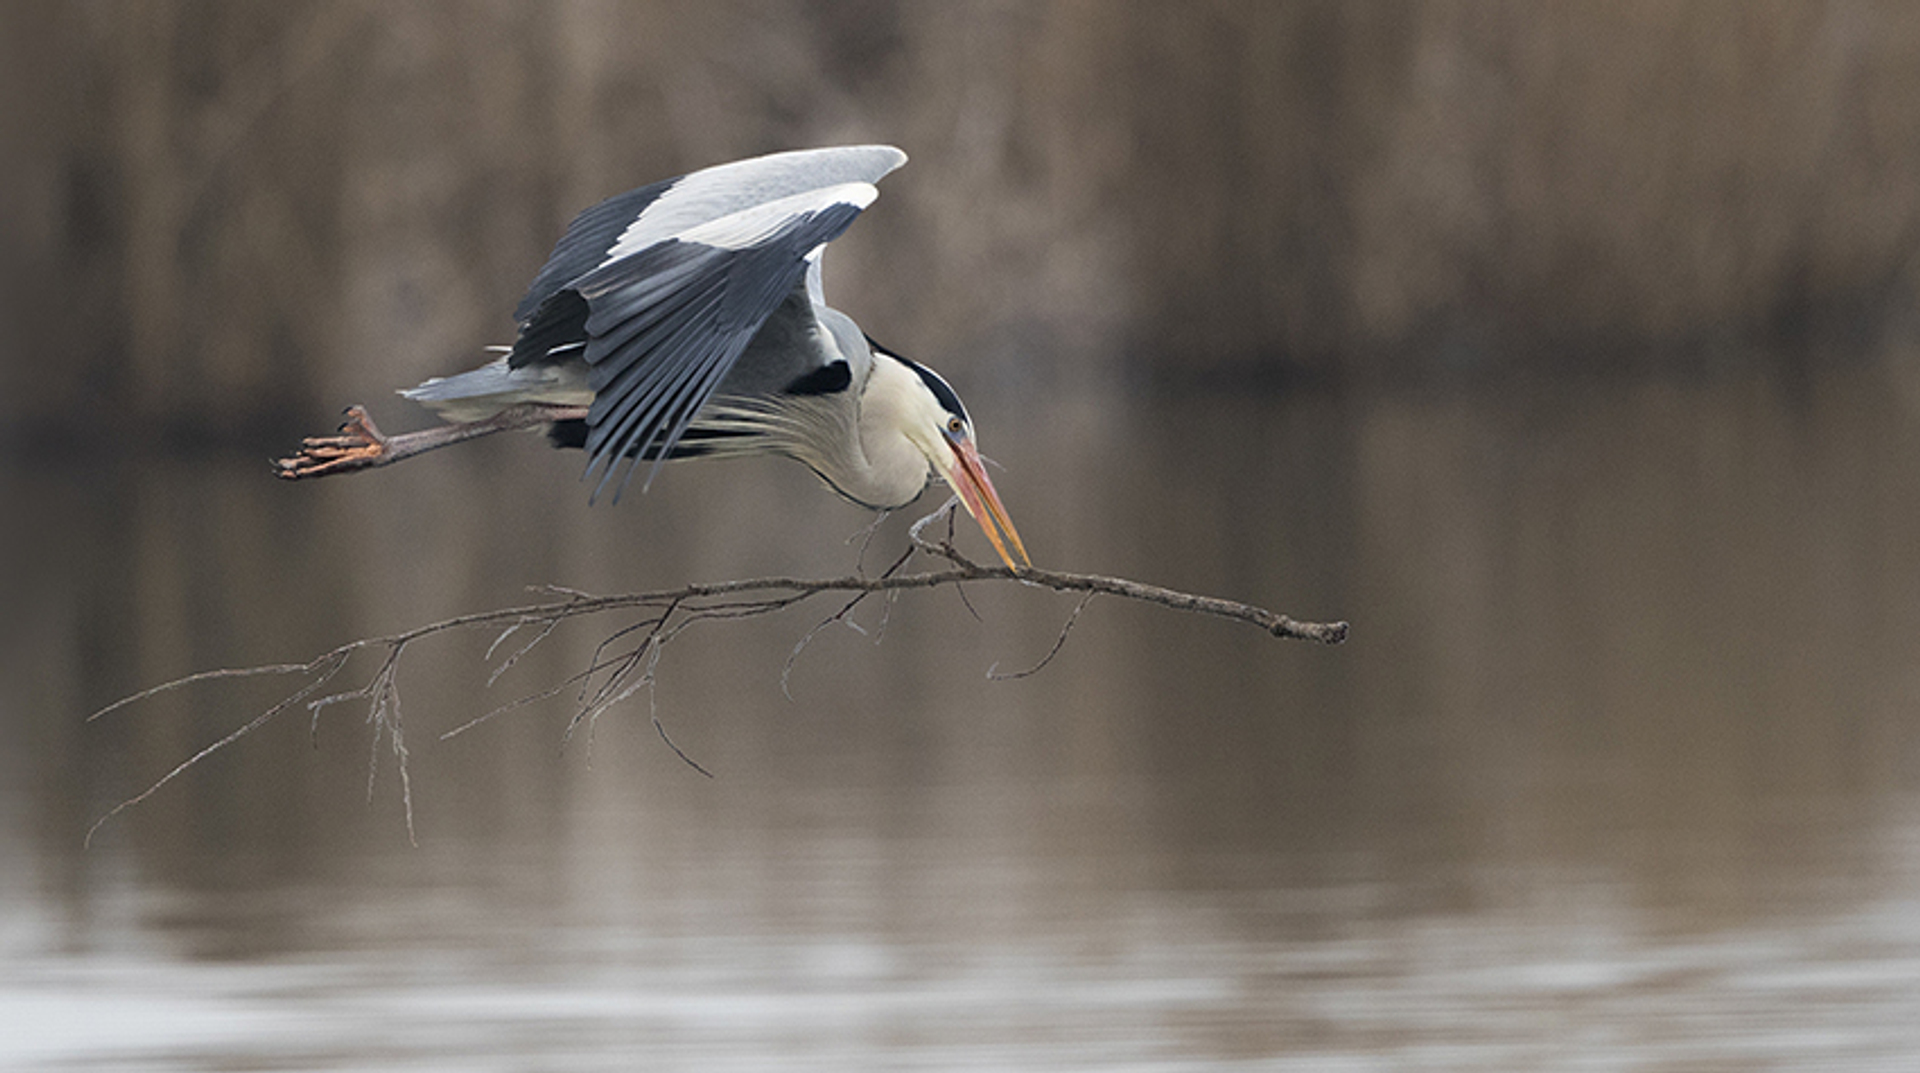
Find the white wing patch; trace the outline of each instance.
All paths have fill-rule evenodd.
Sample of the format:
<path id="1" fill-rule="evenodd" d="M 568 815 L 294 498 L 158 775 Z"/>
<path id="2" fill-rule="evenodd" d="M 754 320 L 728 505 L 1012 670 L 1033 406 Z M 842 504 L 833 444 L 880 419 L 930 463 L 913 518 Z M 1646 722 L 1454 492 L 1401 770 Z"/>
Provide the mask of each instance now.
<path id="1" fill-rule="evenodd" d="M 688 231 L 751 208 L 757 202 L 767 205 L 788 201 L 792 195 L 767 199 L 798 187 L 822 190 L 859 180 L 868 186 L 907 160 L 903 152 L 888 146 L 855 146 L 781 153 L 712 167 L 686 175 L 649 204 L 608 249 L 602 264 L 630 255 L 666 240 L 686 237 Z M 874 199 L 870 193 L 859 205 L 863 207 Z"/>
<path id="2" fill-rule="evenodd" d="M 733 213 L 688 229 L 674 236 L 679 241 L 732 250 L 748 249 L 761 244 L 796 218 L 821 212 L 838 205 L 847 205 L 863 210 L 878 197 L 877 187 L 866 183 L 847 183 L 785 197 Z"/>
<path id="3" fill-rule="evenodd" d="M 807 268 L 805 278 L 810 300 L 816 306 L 825 305 L 822 265 L 826 244 L 814 247 L 805 257 Z"/>

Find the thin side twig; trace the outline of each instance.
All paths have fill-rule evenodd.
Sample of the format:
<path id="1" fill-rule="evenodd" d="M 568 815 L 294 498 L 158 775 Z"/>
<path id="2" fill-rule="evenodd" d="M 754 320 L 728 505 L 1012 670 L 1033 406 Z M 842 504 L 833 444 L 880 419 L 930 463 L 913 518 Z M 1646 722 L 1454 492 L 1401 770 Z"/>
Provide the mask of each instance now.
<path id="1" fill-rule="evenodd" d="M 1003 681 L 1029 677 L 1037 673 L 1049 664 L 1064 646 L 1068 635 L 1082 612 L 1097 594 L 1089 591 L 1082 596 L 1062 626 L 1052 647 L 1040 661 L 1026 670 L 1004 674 L 997 673 L 997 664 L 990 666 L 986 675 L 990 680 Z"/>

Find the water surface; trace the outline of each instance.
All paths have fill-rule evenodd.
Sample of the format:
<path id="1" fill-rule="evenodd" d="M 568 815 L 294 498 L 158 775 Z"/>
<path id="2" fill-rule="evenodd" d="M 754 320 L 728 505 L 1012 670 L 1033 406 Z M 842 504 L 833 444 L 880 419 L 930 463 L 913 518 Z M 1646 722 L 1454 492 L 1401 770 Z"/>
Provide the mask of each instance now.
<path id="1" fill-rule="evenodd" d="M 1874 372 L 1803 383 L 1638 381 L 1421 397 L 1186 398 L 1037 414 L 1003 400 L 988 445 L 1021 531 L 1044 565 L 1135 577 L 1355 624 L 1341 648 L 1278 642 L 1248 627 L 1099 599 L 1040 674 L 990 682 L 1045 656 L 1075 600 L 1006 586 L 907 595 L 818 634 L 781 683 L 793 645 L 837 604 L 688 631 L 664 655 L 657 685 L 563 745 L 566 703 L 531 706 L 445 742 L 437 734 L 577 670 L 619 619 L 560 632 L 487 689 L 486 635 L 451 636 L 409 650 L 401 681 L 418 846 L 409 843 L 392 755 L 373 755 L 362 707 L 284 717 L 196 768 L 80 845 L 93 819 L 275 699 L 272 683 L 224 683 L 80 722 L 111 699 L 191 670 L 308 658 L 344 640 L 525 599 L 528 584 L 619 592 L 734 576 L 849 570 L 865 518 L 783 463 L 674 470 L 640 501 L 587 511 L 572 459 L 522 440 L 474 447 L 349 480 L 291 487 L 268 479 L 256 452 L 103 464 L 0 458 L 9 567 L 0 720 L 1 1067 L 24 1070 L 793 1068 L 1896 1069 L 1920 1053 L 1920 448 L 1903 395 Z M 654 734 L 654 715 L 714 779 L 684 766 Z M 900 545 L 895 518 L 863 553 L 870 569 Z"/>

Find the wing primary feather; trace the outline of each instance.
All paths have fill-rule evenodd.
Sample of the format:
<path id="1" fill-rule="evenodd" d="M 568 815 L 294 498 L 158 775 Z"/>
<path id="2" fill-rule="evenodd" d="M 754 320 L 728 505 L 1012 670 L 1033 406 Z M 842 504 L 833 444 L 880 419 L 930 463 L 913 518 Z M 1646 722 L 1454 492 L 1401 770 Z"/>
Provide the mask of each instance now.
<path id="1" fill-rule="evenodd" d="M 652 348 L 648 360 L 639 362 L 627 372 L 634 379 L 631 387 L 622 386 L 617 394 L 610 393 L 598 397 L 618 400 L 607 415 L 597 419 L 590 413 L 589 450 L 595 454 L 594 462 L 607 461 L 602 481 L 593 494 L 597 497 L 618 460 L 638 442 L 642 451 L 658 443 L 667 400 L 673 397 L 676 383 L 701 379 L 707 365 L 725 365 L 724 354 L 714 354 L 704 359 L 697 357 L 690 363 L 675 351 L 685 349 L 685 341 L 698 333 L 703 327 L 697 319 L 689 319 L 674 335 Z M 715 293 L 706 304 L 718 304 L 720 295 Z"/>
<path id="2" fill-rule="evenodd" d="M 674 296 L 674 301 L 664 306 L 639 329 L 630 331 L 626 324 L 617 332 L 596 340 L 587 357 L 593 364 L 590 382 L 599 398 L 607 398 L 607 410 L 629 390 L 618 381 L 636 365 L 649 364 L 662 351 L 667 341 L 675 339 L 716 310 L 723 299 L 724 280 L 715 280 L 696 291 Z M 640 339 L 641 333 L 653 332 L 653 339 Z"/>
<path id="3" fill-rule="evenodd" d="M 671 420 L 671 429 L 666 435 L 657 437 L 635 454 L 620 488 L 614 498 L 616 504 L 638 468 L 644 452 L 653 451 L 653 456 L 648 475 L 641 488 L 644 494 L 685 433 L 693 418 L 704 404 L 707 397 L 725 375 L 727 362 L 718 362 L 699 382 L 687 384 L 673 406 L 663 415 L 661 426 L 666 427 Z"/>
<path id="4" fill-rule="evenodd" d="M 658 419 L 649 422 L 656 431 L 639 448 L 615 497 L 616 503 L 640 464 L 641 455 L 651 450 L 655 456 L 642 492 L 649 486 L 708 397 L 740 355 L 766 317 L 805 272 L 804 257 L 788 257 L 789 264 L 758 274 L 761 286 L 745 293 L 723 292 L 723 299 L 732 299 L 735 313 L 744 313 L 724 337 L 723 347 L 697 379 L 683 382 L 681 390 L 667 397 L 668 405 L 660 410 Z M 857 209 L 843 221 L 830 221 L 830 225 L 842 231 Z M 765 249 L 754 252 L 779 261 L 778 255 Z M 752 279 L 757 275 L 750 271 L 743 274 Z"/>
<path id="5" fill-rule="evenodd" d="M 587 297 L 591 310 L 585 323 L 588 333 L 599 336 L 642 311 L 658 296 L 670 294 L 681 289 L 725 260 L 724 254 L 710 248 L 669 240 L 581 279 L 577 289 Z"/>
<path id="6" fill-rule="evenodd" d="M 708 369 L 688 370 L 691 374 L 682 380 L 662 384 L 644 412 L 628 419 L 621 427 L 617 448 L 604 449 L 609 460 L 593 496 L 598 496 L 622 458 L 630 456 L 634 459 L 615 496 L 615 503 L 630 481 L 639 456 L 651 452 L 667 454 L 683 429 L 676 427 L 680 411 L 690 398 L 696 406 L 704 400 L 705 389 L 725 373 L 725 361 L 713 361 Z"/>
<path id="7" fill-rule="evenodd" d="M 687 311 L 687 316 L 664 338 L 628 348 L 640 352 L 627 360 L 627 364 L 611 382 L 595 387 L 596 395 L 594 406 L 600 413 L 589 412 L 588 421 L 596 431 L 589 448 L 597 451 L 608 439 L 621 436 L 631 420 L 644 420 L 651 400 L 674 379 L 691 371 L 675 351 L 686 348 L 687 342 L 703 328 L 701 317 L 722 300 L 719 289 L 715 288 L 702 301 Z"/>
<path id="8" fill-rule="evenodd" d="M 641 456 L 650 450 L 664 451 L 668 449 L 661 445 L 660 430 L 672 415 L 676 396 L 671 385 L 649 413 L 647 421 L 634 423 L 630 430 L 620 443 L 594 492 L 594 498 L 600 494 L 624 459 L 626 471 L 613 495 L 613 502 L 617 504 L 632 481 L 641 461 Z M 678 396 L 683 397 L 694 388 L 695 383 L 684 383 L 678 386 Z"/>

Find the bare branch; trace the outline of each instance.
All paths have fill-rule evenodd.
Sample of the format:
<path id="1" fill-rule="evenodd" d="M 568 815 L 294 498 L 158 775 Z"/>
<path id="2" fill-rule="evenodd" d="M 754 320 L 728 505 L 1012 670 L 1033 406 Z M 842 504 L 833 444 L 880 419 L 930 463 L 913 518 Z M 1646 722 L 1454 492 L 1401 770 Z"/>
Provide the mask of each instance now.
<path id="1" fill-rule="evenodd" d="M 1247 603 L 1178 591 L 1125 578 L 980 564 L 966 558 L 952 545 L 952 528 L 939 542 L 927 541 L 922 532 L 944 513 L 951 524 L 952 502 L 912 526 L 912 548 L 878 577 L 861 574 L 823 579 L 772 577 L 694 584 L 671 590 L 600 596 L 549 585 L 538 590 L 553 600 L 451 617 L 399 633 L 345 643 L 307 662 L 201 672 L 158 685 L 111 704 L 87 717 L 91 722 L 135 702 L 198 683 L 233 678 L 272 675 L 306 675 L 308 682 L 247 722 L 198 751 L 136 795 L 114 806 L 88 829 L 88 843 L 106 821 L 147 798 L 203 760 L 300 704 L 309 710 L 315 732 L 322 711 L 345 701 L 365 701 L 372 734 L 367 793 L 373 792 L 382 737 L 395 758 L 410 841 L 414 833 L 411 785 L 399 703 L 398 670 L 404 651 L 418 640 L 458 630 L 485 629 L 496 631 L 486 657 L 490 662 L 509 638 L 523 627 L 534 627 L 531 638 L 501 658 L 487 680 L 490 685 L 567 620 L 615 612 L 640 610 L 645 615 L 602 639 L 584 668 L 558 684 L 502 706 L 441 735 L 450 738 L 505 712 L 577 687 L 576 707 L 562 738 L 567 740 L 583 722 L 591 729 L 601 714 L 652 684 L 664 646 L 693 623 L 773 614 L 819 595 L 840 594 L 850 598 L 800 639 L 781 674 L 783 691 L 795 660 L 820 628 L 845 618 L 867 596 L 974 583 L 1013 582 L 1035 588 L 1083 594 L 1048 653 L 1028 671 L 991 677 L 1002 680 L 1037 674 L 1061 650 L 1075 622 L 1095 595 L 1105 595 L 1252 624 L 1279 638 L 1338 644 L 1347 638 L 1348 623 L 1303 621 Z M 379 667 L 361 687 L 314 698 L 362 649 L 380 654 Z M 916 551 L 937 557 L 944 565 L 918 573 L 900 573 Z M 677 755 L 696 770 L 711 775 L 670 740 L 655 717 L 656 730 Z M 629 647 L 610 653 L 612 646 L 638 635 Z"/>

